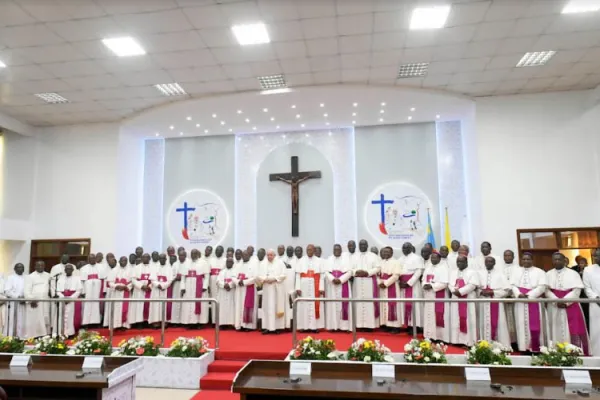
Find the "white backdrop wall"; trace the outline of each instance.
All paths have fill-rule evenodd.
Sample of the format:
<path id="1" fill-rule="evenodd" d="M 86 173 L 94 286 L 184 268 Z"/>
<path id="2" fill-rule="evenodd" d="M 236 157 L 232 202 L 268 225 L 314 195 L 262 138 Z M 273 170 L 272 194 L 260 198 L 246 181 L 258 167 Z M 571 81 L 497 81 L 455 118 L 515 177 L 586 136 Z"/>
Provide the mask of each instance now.
<path id="1" fill-rule="evenodd" d="M 506 249 L 516 249 L 516 228 L 531 228 L 600 226 L 600 132 L 600 105 L 594 104 L 588 91 L 477 98 L 476 124 L 482 212 L 481 225 L 481 240 L 490 241 L 498 254 Z"/>

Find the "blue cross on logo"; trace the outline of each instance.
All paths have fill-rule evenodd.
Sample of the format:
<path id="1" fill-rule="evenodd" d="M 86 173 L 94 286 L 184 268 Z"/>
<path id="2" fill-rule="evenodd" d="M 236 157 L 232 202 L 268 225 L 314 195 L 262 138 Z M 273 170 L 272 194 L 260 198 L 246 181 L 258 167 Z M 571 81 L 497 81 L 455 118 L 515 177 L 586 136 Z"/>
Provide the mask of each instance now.
<path id="1" fill-rule="evenodd" d="M 187 215 L 189 211 L 195 211 L 195 208 L 189 207 L 187 202 L 184 202 L 184 204 L 183 208 L 178 208 L 177 207 L 176 212 L 183 212 L 184 220 L 184 228 L 187 232 Z"/>
<path id="2" fill-rule="evenodd" d="M 381 194 L 380 196 L 380 200 L 372 200 L 371 203 L 375 205 L 379 204 L 380 206 L 381 220 L 381 224 L 385 224 L 385 204 L 393 204 L 395 200 L 385 200 L 384 195 L 385 194 Z"/>

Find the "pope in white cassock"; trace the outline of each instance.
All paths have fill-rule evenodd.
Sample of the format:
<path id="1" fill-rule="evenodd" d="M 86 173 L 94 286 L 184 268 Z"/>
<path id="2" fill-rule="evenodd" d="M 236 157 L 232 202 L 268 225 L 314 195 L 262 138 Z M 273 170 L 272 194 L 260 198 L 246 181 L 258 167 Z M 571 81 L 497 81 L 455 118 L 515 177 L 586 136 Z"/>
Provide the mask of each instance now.
<path id="1" fill-rule="evenodd" d="M 398 282 L 402 273 L 402 267 L 399 261 L 393 258 L 393 251 L 391 247 L 385 247 L 381 249 L 381 270 L 379 276 L 380 299 L 389 299 L 398 298 L 400 293 L 400 288 Z M 402 321 L 400 317 L 400 311 L 401 305 L 398 303 L 392 303 L 382 302 L 380 305 L 380 322 L 381 326 L 391 328 L 397 332 L 402 325 Z"/>
<path id="2" fill-rule="evenodd" d="M 6 336 L 11 336 L 24 337 L 25 314 L 27 306 L 24 299 L 24 290 L 25 284 L 24 265 L 21 263 L 17 263 L 14 268 L 14 274 L 12 274 L 7 278 L 4 289 L 6 297 L 9 299 L 23 299 L 19 302 L 13 302 L 10 304 L 6 314 L 6 321 L 2 333 Z"/>
<path id="3" fill-rule="evenodd" d="M 514 262 L 514 252 L 510 250 L 506 250 L 503 254 L 502 270 L 505 276 L 506 280 L 510 285 L 512 281 L 512 277 L 515 271 L 518 271 L 521 266 Z M 506 316 L 507 323 L 509 332 L 511 343 L 517 343 L 517 338 L 515 318 L 514 311 L 514 304 L 505 303 L 504 305 Z M 511 286 L 511 289 L 508 293 L 507 298 L 514 298 Z"/>
<path id="4" fill-rule="evenodd" d="M 324 281 L 325 267 L 322 259 L 314 256 L 315 247 L 312 244 L 307 246 L 305 257 L 301 258 L 296 266 L 296 294 L 298 297 L 313 298 L 318 298 L 323 296 L 325 292 Z M 306 301 L 298 302 L 297 309 L 297 330 L 303 330 L 316 331 L 324 327 L 324 310 L 323 303 L 318 301 L 310 302 Z"/>
<path id="5" fill-rule="evenodd" d="M 250 257 L 248 251 L 242 251 L 242 262 L 235 267 L 237 274 L 236 280 L 238 287 L 235 291 L 235 328 L 238 330 L 254 330 L 257 326 L 257 302 L 256 277 L 258 266 L 258 259 Z"/>
<path id="6" fill-rule="evenodd" d="M 542 307 L 540 303 L 516 303 L 514 311 L 517 331 L 518 351 L 528 351 L 539 352 L 540 346 L 545 345 L 543 339 L 543 331 L 545 328 L 542 323 Z M 515 298 L 523 298 L 536 299 L 545 294 L 547 283 L 546 273 L 541 269 L 533 266 L 533 261 L 532 257 L 529 253 L 525 253 L 522 258 L 522 267 L 514 271 L 511 277 L 511 283 L 513 294 Z"/>
<path id="7" fill-rule="evenodd" d="M 76 335 L 78 333 L 81 322 L 81 307 L 76 307 L 77 303 L 73 301 L 66 303 L 61 303 L 59 318 L 61 325 L 58 332 L 61 335 L 69 337 Z M 72 264 L 67 264 L 64 268 L 64 273 L 58 280 L 56 293 L 59 298 L 63 298 L 78 299 L 82 291 L 82 282 L 78 277 L 73 275 L 74 267 Z M 52 325 L 56 325 L 54 320 Z"/>
<path id="8" fill-rule="evenodd" d="M 150 254 L 144 253 L 141 258 L 141 263 L 136 266 L 132 275 L 133 293 L 132 299 L 150 299 L 152 291 L 152 277 L 156 275 L 156 270 L 151 263 Z M 150 302 L 133 302 L 129 304 L 129 324 L 140 323 L 148 321 L 150 309 Z"/>
<path id="9" fill-rule="evenodd" d="M 460 303 L 451 303 L 451 319 L 450 342 L 454 344 L 460 344 L 468 346 L 472 346 L 477 340 L 476 304 L 472 303 L 462 302 Z M 462 299 L 473 299 L 477 297 L 477 288 L 479 284 L 477 271 L 468 267 L 468 261 L 467 257 L 462 255 L 457 258 L 457 269 L 450 272 L 449 289 L 453 296 Z"/>
<path id="10" fill-rule="evenodd" d="M 413 252 L 414 248 L 411 243 L 404 243 L 402 247 L 402 255 L 399 260 L 402 265 L 402 274 L 400 277 L 400 293 L 399 297 L 408 299 L 411 298 L 422 298 L 422 292 L 421 279 L 424 269 L 424 259 Z M 422 327 L 422 320 L 423 310 L 422 303 L 416 303 L 406 302 L 400 309 L 401 320 L 405 326 L 412 326 L 414 322 L 417 327 Z M 415 309 L 415 317 L 416 321 L 412 321 L 413 306 Z"/>
<path id="11" fill-rule="evenodd" d="M 354 279 L 352 291 L 355 298 L 360 299 L 375 299 L 379 297 L 379 293 L 378 280 L 377 276 L 380 271 L 380 260 L 378 256 L 368 250 L 368 242 L 362 239 L 359 243 L 359 253 L 353 253 L 350 257 L 350 261 L 352 265 Z M 380 307 L 379 303 L 373 302 L 359 302 L 355 304 L 356 314 L 356 324 L 357 328 L 375 329 L 380 326 Z"/>
<path id="12" fill-rule="evenodd" d="M 285 329 L 285 304 L 287 297 L 285 291 L 284 282 L 286 278 L 285 271 L 285 265 L 280 259 L 276 257 L 274 250 L 268 250 L 266 254 L 266 259 L 260 263 L 257 279 L 262 285 L 262 325 L 263 333 L 273 332 Z"/>
<path id="13" fill-rule="evenodd" d="M 480 310 L 479 317 L 480 339 L 488 341 L 497 341 L 510 349 L 511 342 L 506 319 L 506 315 L 503 303 L 493 303 L 479 303 Z M 485 260 L 485 269 L 478 271 L 479 277 L 479 296 L 482 298 L 505 298 L 511 290 L 510 284 L 506 279 L 504 272 L 496 267 L 496 259 L 488 255 Z"/>
<path id="14" fill-rule="evenodd" d="M 130 299 L 130 293 L 133 287 L 132 282 L 131 275 L 133 271 L 128 267 L 128 261 L 126 257 L 121 257 L 119 260 L 119 265 L 111 270 L 107 279 L 107 285 L 110 289 L 110 298 L 115 299 Z M 130 303 L 126 301 L 124 302 L 118 302 L 111 303 L 111 307 L 113 307 L 113 328 L 129 328 L 130 326 L 128 318 L 128 314 Z"/>
<path id="15" fill-rule="evenodd" d="M 423 331 L 424 337 L 429 339 L 443 341 L 441 342 L 450 343 L 450 303 L 435 302 L 437 303 L 425 303 L 424 308 Z M 442 262 L 439 253 L 433 253 L 430 258 L 431 264 L 425 269 L 423 277 L 423 290 L 425 299 L 445 299 L 449 297 L 448 287 L 449 281 L 449 268 L 447 264 Z"/>
<path id="16" fill-rule="evenodd" d="M 159 255 L 158 262 L 153 266 L 154 270 L 154 274 L 151 277 L 151 292 L 150 299 L 167 299 L 167 291 L 172 281 L 172 271 L 170 266 L 167 262 L 167 257 L 164 253 Z M 148 323 L 157 325 L 161 323 L 162 319 L 162 302 L 151 302 L 148 319 Z"/>
<path id="17" fill-rule="evenodd" d="M 600 299 L 600 249 L 596 249 L 592 254 L 593 265 L 584 268 L 583 277 L 583 283 L 585 288 L 586 296 L 590 299 Z M 590 335 L 592 348 L 591 352 L 593 356 L 600 356 L 600 303 L 590 303 L 589 306 Z"/>
<path id="18" fill-rule="evenodd" d="M 208 291 L 210 275 L 210 268 L 207 262 L 202 258 L 198 250 L 194 249 L 191 253 L 192 262 L 188 264 L 186 268 L 179 271 L 182 275 L 181 288 L 182 298 L 188 300 L 200 299 L 208 296 Z M 209 319 L 209 303 L 195 301 L 182 303 L 180 319 L 180 323 L 186 325 L 207 324 Z"/>
<path id="19" fill-rule="evenodd" d="M 231 256 L 226 259 L 225 267 L 220 272 L 217 278 L 217 284 L 219 288 L 217 295 L 217 299 L 219 303 L 219 326 L 235 326 L 235 291 L 237 287 L 237 274 L 234 267 L 234 260 Z"/>
<path id="20" fill-rule="evenodd" d="M 326 269 L 325 292 L 328 299 L 352 299 L 350 283 L 349 281 L 352 276 L 352 270 L 349 258 L 343 255 L 341 245 L 337 244 L 333 246 L 333 255 L 329 257 L 325 265 Z M 325 329 L 333 331 L 351 331 L 351 304 L 348 302 L 329 302 L 325 304 L 326 314 Z"/>
<path id="21" fill-rule="evenodd" d="M 48 298 L 49 290 L 49 286 L 50 274 L 44 271 L 45 265 L 43 261 L 37 261 L 35 264 L 35 271 L 28 275 L 25 279 L 24 295 L 27 302 L 25 317 L 24 337 L 29 338 L 33 338 L 47 335 L 50 325 L 49 307 L 47 302 L 39 303 L 30 299 L 41 299 Z"/>
<path id="22" fill-rule="evenodd" d="M 181 299 L 182 297 L 181 293 L 183 288 L 182 279 L 189 267 L 191 260 L 187 258 L 187 254 L 184 250 L 178 253 L 178 261 L 173 265 L 172 270 L 173 279 L 171 287 L 172 299 Z M 167 317 L 171 324 L 181 324 L 181 307 L 182 303 L 171 303 L 171 307 L 167 307 Z"/>
<path id="23" fill-rule="evenodd" d="M 206 259 L 210 269 L 209 296 L 213 298 L 217 298 L 218 290 L 217 279 L 220 272 L 225 266 L 226 259 L 223 254 L 224 250 L 222 246 L 217 246 L 214 255 L 208 253 L 210 246 L 206 248 L 207 255 Z M 206 303 L 207 307 L 210 307 L 211 311 L 211 323 L 215 323 L 215 317 L 213 307 L 215 306 L 212 304 Z"/>
<path id="24" fill-rule="evenodd" d="M 83 267 L 80 272 L 80 279 L 82 280 L 83 288 L 83 293 L 86 299 L 97 299 L 101 298 L 105 278 L 104 273 L 104 268 L 96 263 L 96 254 L 90 254 L 88 260 L 88 264 Z M 99 302 L 84 302 L 82 308 L 82 326 L 100 324 L 102 319 L 102 316 Z"/>
<path id="25" fill-rule="evenodd" d="M 582 348 L 584 355 L 590 356 L 590 349 L 588 336 L 582 309 L 580 303 L 551 303 L 547 304 L 549 328 L 549 340 L 554 343 L 561 342 L 566 342 Z M 577 272 L 565 266 L 566 259 L 564 255 L 560 253 L 555 253 L 552 257 L 552 261 L 554 269 L 547 271 L 546 275 L 547 281 L 547 289 L 545 294 L 547 299 L 579 299 L 580 292 L 584 287 L 582 280 Z"/>

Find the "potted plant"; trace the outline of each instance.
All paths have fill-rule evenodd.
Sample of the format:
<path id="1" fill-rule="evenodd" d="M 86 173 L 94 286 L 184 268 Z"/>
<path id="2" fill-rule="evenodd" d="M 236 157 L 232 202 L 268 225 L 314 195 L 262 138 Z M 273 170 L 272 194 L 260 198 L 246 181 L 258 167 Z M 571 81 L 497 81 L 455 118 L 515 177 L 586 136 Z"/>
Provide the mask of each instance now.
<path id="1" fill-rule="evenodd" d="M 127 340 L 123 339 L 118 346 L 118 350 L 112 353 L 111 355 L 116 356 L 143 356 L 154 357 L 159 354 L 159 345 L 154 344 L 154 338 L 150 336 L 143 337 L 141 336 L 137 336 Z"/>
<path id="2" fill-rule="evenodd" d="M 2 336 L 0 339 L 0 353 L 23 353 L 25 344 L 25 341 L 17 337 L 7 336 Z"/>
<path id="3" fill-rule="evenodd" d="M 466 354 L 468 364 L 493 365 L 513 365 L 508 356 L 512 350 L 498 342 L 494 341 L 489 342 L 485 340 L 480 340 L 473 346 L 469 350 Z"/>
<path id="4" fill-rule="evenodd" d="M 110 355 L 112 352 L 112 346 L 108 339 L 97 334 L 85 334 L 80 340 L 79 336 L 78 339 L 67 353 L 67 354 L 72 355 Z"/>
<path id="5" fill-rule="evenodd" d="M 47 355 L 66 354 L 69 349 L 64 337 L 57 337 L 45 336 L 43 337 L 29 340 L 28 343 L 32 345 L 34 348 L 25 352 L 28 354 Z"/>
<path id="6" fill-rule="evenodd" d="M 404 358 L 406 362 L 411 363 L 428 364 L 432 363 L 439 364 L 447 364 L 446 354 L 445 356 L 447 346 L 440 344 L 436 344 L 427 339 L 422 340 L 414 339 L 404 346 Z"/>
<path id="7" fill-rule="evenodd" d="M 169 357 L 194 358 L 200 357 L 208 352 L 208 341 L 203 338 L 199 336 L 194 338 L 179 337 L 172 342 L 167 355 Z"/>
<path id="8" fill-rule="evenodd" d="M 532 356 L 531 361 L 531 365 L 536 366 L 568 367 L 572 367 L 582 365 L 583 362 L 581 358 L 583 351 L 581 348 L 566 342 L 559 342 L 554 344 L 551 342 L 549 347 L 541 346 L 539 355 Z"/>
<path id="9" fill-rule="evenodd" d="M 347 360 L 352 361 L 375 362 L 393 362 L 394 360 L 391 355 L 391 351 L 377 340 L 373 341 L 360 338 L 351 345 L 346 355 Z"/>
<path id="10" fill-rule="evenodd" d="M 289 358 L 293 360 L 319 360 L 323 361 L 330 360 L 336 360 L 340 358 L 340 354 L 336 349 L 335 343 L 332 339 L 324 340 L 314 339 L 310 336 L 301 340 L 294 349 Z"/>

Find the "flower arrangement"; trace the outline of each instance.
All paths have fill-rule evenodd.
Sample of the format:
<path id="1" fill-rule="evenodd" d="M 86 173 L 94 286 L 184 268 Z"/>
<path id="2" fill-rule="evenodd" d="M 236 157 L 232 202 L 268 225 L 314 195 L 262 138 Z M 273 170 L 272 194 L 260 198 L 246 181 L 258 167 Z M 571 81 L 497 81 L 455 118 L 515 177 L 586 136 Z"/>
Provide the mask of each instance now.
<path id="1" fill-rule="evenodd" d="M 404 358 L 406 362 L 411 363 L 428 364 L 432 363 L 439 364 L 446 364 L 447 360 L 445 355 L 447 347 L 446 345 L 433 343 L 428 339 L 421 340 L 413 339 L 404 346 Z"/>
<path id="2" fill-rule="evenodd" d="M 80 335 L 77 339 L 73 346 L 66 354 L 73 355 L 110 355 L 112 351 L 112 346 L 107 338 L 103 337 L 96 333 L 97 334 L 90 334 Z"/>
<path id="3" fill-rule="evenodd" d="M 196 358 L 201 356 L 208 352 L 208 348 L 209 344 L 207 340 L 199 336 L 198 337 L 192 338 L 179 337 L 172 342 L 169 350 L 167 354 L 168 357 L 177 357 Z"/>
<path id="4" fill-rule="evenodd" d="M 34 348 L 25 352 L 28 354 L 36 354 L 40 355 L 55 354 L 66 354 L 69 349 L 67 344 L 65 342 L 65 338 L 59 337 L 44 336 L 40 338 L 34 339 L 29 339 L 26 344 L 31 344 Z"/>
<path id="5" fill-rule="evenodd" d="M 340 354 L 336 349 L 335 343 L 332 339 L 324 340 L 314 339 L 309 336 L 299 342 L 294 349 L 290 359 L 297 360 L 335 360 L 340 358 Z"/>
<path id="6" fill-rule="evenodd" d="M 127 340 L 123 339 L 118 346 L 119 349 L 110 355 L 117 356 L 123 355 L 126 356 L 157 356 L 159 353 L 159 345 L 154 345 L 154 338 L 150 336 L 143 337 L 137 336 L 138 337 L 131 338 Z"/>
<path id="7" fill-rule="evenodd" d="M 469 350 L 466 354 L 468 364 L 495 365 L 513 365 L 508 356 L 512 350 L 498 342 L 493 341 L 489 342 L 485 340 L 480 340 L 473 346 Z"/>
<path id="8" fill-rule="evenodd" d="M 0 353 L 23 353 L 25 344 L 25 341 L 17 337 L 7 336 L 2 336 L 0 339 Z"/>
<path id="9" fill-rule="evenodd" d="M 583 355 L 582 349 L 567 342 L 559 342 L 554 344 L 551 342 L 549 347 L 541 346 L 539 355 L 532 356 L 531 365 L 536 366 L 570 367 L 581 365 L 583 363 L 580 357 Z"/>
<path id="10" fill-rule="evenodd" d="M 360 338 L 351 345 L 346 355 L 347 360 L 352 361 L 375 362 L 394 362 L 390 349 L 386 347 L 377 340 L 373 341 Z"/>

